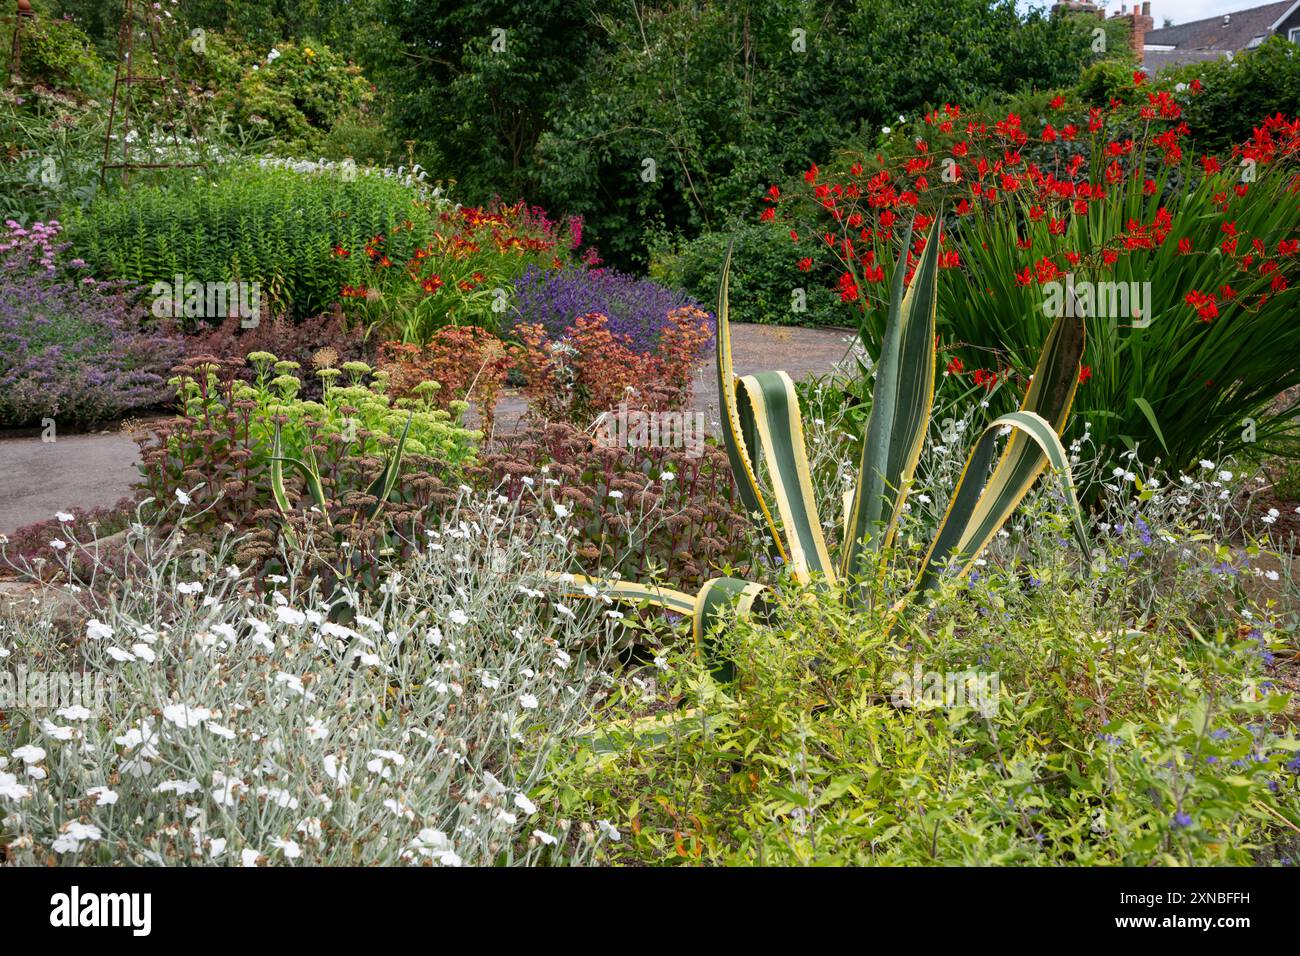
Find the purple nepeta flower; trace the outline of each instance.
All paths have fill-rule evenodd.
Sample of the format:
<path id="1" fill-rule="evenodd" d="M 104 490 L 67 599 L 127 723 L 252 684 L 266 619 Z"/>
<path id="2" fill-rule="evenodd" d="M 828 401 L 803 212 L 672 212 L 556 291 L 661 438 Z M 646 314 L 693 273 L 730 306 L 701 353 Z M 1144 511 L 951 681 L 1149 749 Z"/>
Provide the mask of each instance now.
<path id="1" fill-rule="evenodd" d="M 55 245 L 60 229 L 55 221 L 21 229 L 12 224 L 0 237 L 0 426 L 22 427 L 51 417 L 61 424 L 87 425 L 168 400 L 175 392 L 166 382 L 171 368 L 182 354 L 177 340 L 143 331 L 140 320 L 148 316 L 134 291 L 117 283 L 101 283 L 75 274 L 81 266 L 57 262 L 66 245 Z"/>
<path id="2" fill-rule="evenodd" d="M 545 270 L 531 267 L 514 283 L 518 313 L 513 320 L 515 324 L 541 324 L 553 338 L 562 334 L 577 318 L 590 313 L 601 313 L 609 318 L 608 328 L 613 334 L 628 337 L 632 348 L 644 354 L 653 353 L 670 311 L 685 306 L 697 306 L 686 293 L 662 286 L 648 279 L 641 279 L 606 269 L 567 268 L 560 270 Z"/>

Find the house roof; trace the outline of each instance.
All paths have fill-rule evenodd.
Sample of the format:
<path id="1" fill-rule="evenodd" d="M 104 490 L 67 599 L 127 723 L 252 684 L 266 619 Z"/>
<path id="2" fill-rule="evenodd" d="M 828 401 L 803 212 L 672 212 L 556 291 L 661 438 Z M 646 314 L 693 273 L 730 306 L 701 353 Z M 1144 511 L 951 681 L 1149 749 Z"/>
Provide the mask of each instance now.
<path id="1" fill-rule="evenodd" d="M 1238 51 L 1246 49 L 1254 38 L 1268 36 L 1277 22 L 1295 5 L 1294 0 L 1281 1 L 1227 14 L 1227 24 L 1223 15 L 1150 31 L 1144 36 L 1144 46 L 1172 46 L 1180 52 L 1193 50 L 1214 51 Z"/>
<path id="2" fill-rule="evenodd" d="M 1224 55 L 1224 51 L 1210 50 L 1188 50 L 1156 51 L 1148 49 L 1144 51 L 1142 61 L 1145 71 L 1152 76 L 1156 75 L 1166 68 L 1179 66 L 1191 63 L 1211 61 L 1219 59 Z"/>

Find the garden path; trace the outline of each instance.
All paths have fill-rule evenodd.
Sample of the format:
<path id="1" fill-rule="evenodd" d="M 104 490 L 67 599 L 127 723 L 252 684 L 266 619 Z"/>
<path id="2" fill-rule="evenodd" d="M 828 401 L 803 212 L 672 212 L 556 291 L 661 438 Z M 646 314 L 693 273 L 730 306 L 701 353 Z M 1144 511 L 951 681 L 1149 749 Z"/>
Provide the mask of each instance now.
<path id="1" fill-rule="evenodd" d="M 137 477 L 138 449 L 129 431 L 114 426 L 102 432 L 62 436 L 51 442 L 43 442 L 38 431 L 0 434 L 0 533 L 10 533 L 23 526 L 53 517 L 56 511 L 78 507 L 86 509 L 112 505 L 131 494 L 131 486 Z M 734 364 L 738 374 L 783 369 L 796 379 L 828 373 L 846 353 L 853 333 L 843 330 L 736 324 L 732 326 Z M 703 411 L 711 428 L 718 417 L 718 396 L 711 349 L 696 371 L 693 408 Z M 497 430 L 513 430 L 526 407 L 522 396 L 512 390 L 503 395 L 497 410 Z"/>

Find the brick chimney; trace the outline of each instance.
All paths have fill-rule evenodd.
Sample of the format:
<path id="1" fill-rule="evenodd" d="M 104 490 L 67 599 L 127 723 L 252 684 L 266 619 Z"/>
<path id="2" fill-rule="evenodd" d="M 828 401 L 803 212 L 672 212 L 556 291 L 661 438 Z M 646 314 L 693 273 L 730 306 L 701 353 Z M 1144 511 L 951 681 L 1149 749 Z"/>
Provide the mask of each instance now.
<path id="1" fill-rule="evenodd" d="M 1139 10 L 1138 4 L 1134 3 L 1132 10 L 1128 11 L 1126 5 L 1121 5 L 1120 11 L 1112 15 L 1112 19 L 1124 19 L 1129 22 L 1131 50 L 1140 61 L 1143 55 L 1146 34 L 1154 29 L 1154 20 L 1151 14 L 1151 5 L 1149 0 L 1144 0 Z"/>

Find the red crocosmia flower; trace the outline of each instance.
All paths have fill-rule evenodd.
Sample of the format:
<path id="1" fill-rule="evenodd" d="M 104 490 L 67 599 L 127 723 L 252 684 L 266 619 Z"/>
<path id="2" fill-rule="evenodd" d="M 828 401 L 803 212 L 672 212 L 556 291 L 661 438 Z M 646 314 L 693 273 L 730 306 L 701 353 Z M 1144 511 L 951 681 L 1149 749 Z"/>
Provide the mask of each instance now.
<path id="1" fill-rule="evenodd" d="M 1063 254 L 1072 267 L 1076 265 L 1081 261 L 1081 256 L 1079 253 L 1072 251 L 1067 251 Z"/>
<path id="2" fill-rule="evenodd" d="M 765 208 L 760 216 L 760 221 L 773 221 L 775 217 L 775 211 L 773 207 Z"/>
<path id="3" fill-rule="evenodd" d="M 1274 292 L 1280 292 L 1285 290 L 1288 288 L 1288 284 L 1287 280 L 1283 274 L 1279 273 L 1274 276 L 1271 282 L 1271 287 Z"/>
<path id="4" fill-rule="evenodd" d="M 812 259 L 808 257 L 798 260 L 798 266 L 800 270 L 806 272 L 810 270 L 812 265 Z"/>
<path id="5" fill-rule="evenodd" d="M 964 367 L 962 360 L 957 357 L 953 357 L 947 364 L 947 372 L 952 375 L 958 375 L 962 374 Z"/>
<path id="6" fill-rule="evenodd" d="M 1087 199 L 1078 199 L 1074 201 L 1072 208 L 1074 214 L 1080 216 L 1087 216 L 1089 209 Z"/>
<path id="7" fill-rule="evenodd" d="M 778 185 L 771 185 L 768 191 L 768 196 L 774 201 L 779 199 L 781 194 Z"/>
<path id="8" fill-rule="evenodd" d="M 1193 250 L 1193 244 L 1192 239 L 1185 237 L 1178 241 L 1178 250 L 1180 254 L 1185 255 L 1190 254 Z"/>
<path id="9" fill-rule="evenodd" d="M 1277 246 L 1277 251 L 1279 255 L 1288 257 L 1294 255 L 1300 247 L 1300 240 L 1280 240 Z"/>
<path id="10" fill-rule="evenodd" d="M 812 184 L 816 181 L 819 171 L 817 165 L 813 164 L 804 174 L 804 178 L 807 183 Z"/>
<path id="11" fill-rule="evenodd" d="M 1238 197 L 1245 197 L 1249 190 L 1249 185 L 1244 183 L 1234 185 L 1234 191 Z"/>
<path id="12" fill-rule="evenodd" d="M 1049 233 L 1053 235 L 1060 236 L 1065 235 L 1067 224 L 1065 219 L 1058 219 L 1054 218 L 1049 221 Z"/>
<path id="13" fill-rule="evenodd" d="M 984 388 L 989 391 L 995 386 L 998 378 L 997 373 L 983 369 L 976 369 L 973 374 L 973 379 L 976 385 Z"/>
<path id="14" fill-rule="evenodd" d="M 799 239 L 797 231 L 791 229 L 790 234 L 791 242 L 798 243 Z"/>
<path id="15" fill-rule="evenodd" d="M 1015 274 L 1015 278 L 1017 285 L 1024 286 L 1030 285 L 1033 281 L 1031 268 L 1027 266 L 1020 272 Z"/>
<path id="16" fill-rule="evenodd" d="M 1226 284 L 1220 287 L 1219 292 L 1220 297 L 1226 300 L 1230 300 L 1236 298 L 1237 292 L 1230 287 L 1230 285 Z"/>
<path id="17" fill-rule="evenodd" d="M 1216 298 L 1213 293 L 1203 293 L 1197 290 L 1193 290 L 1185 295 L 1185 302 L 1194 308 L 1203 322 L 1210 322 L 1219 315 Z"/>
<path id="18" fill-rule="evenodd" d="M 1189 86 L 1190 91 L 1193 93 L 1199 93 L 1203 87 L 1199 78 L 1193 80 Z"/>
<path id="19" fill-rule="evenodd" d="M 1103 251 L 1103 262 L 1108 266 L 1113 265 L 1118 261 L 1118 252 L 1108 249 Z"/>
<path id="20" fill-rule="evenodd" d="M 963 198 L 958 202 L 954 208 L 954 212 L 958 215 L 968 215 L 971 209 L 969 201 Z"/>
<path id="21" fill-rule="evenodd" d="M 1078 380 L 1079 384 L 1084 384 L 1092 377 L 1093 373 L 1091 367 L 1087 365 L 1083 365 L 1080 370 L 1079 376 Z"/>
<path id="22" fill-rule="evenodd" d="M 387 256 L 382 256 L 379 260 L 379 265 L 386 268 L 392 266 L 392 263 Z"/>
<path id="23" fill-rule="evenodd" d="M 1219 161 L 1213 157 L 1207 155 L 1203 155 L 1200 161 L 1206 175 L 1212 175 L 1219 172 L 1222 167 Z"/>
<path id="24" fill-rule="evenodd" d="M 839 286 L 841 302 L 853 302 L 857 300 L 858 296 L 858 284 L 853 281 L 853 273 L 847 272 L 840 276 Z"/>
<path id="25" fill-rule="evenodd" d="M 1050 109 L 1057 110 L 1064 108 L 1065 102 L 1063 95 L 1058 95 L 1049 102 Z"/>
<path id="26" fill-rule="evenodd" d="M 1029 216 L 1032 221 L 1039 221 L 1044 217 L 1045 213 L 1044 209 L 1038 205 L 1033 205 L 1029 211 Z"/>
<path id="27" fill-rule="evenodd" d="M 1147 178 L 1144 182 L 1143 187 L 1144 194 L 1149 196 L 1155 194 L 1157 190 L 1157 185 L 1155 181 Z"/>
<path id="28" fill-rule="evenodd" d="M 939 258 L 939 266 L 942 268 L 957 268 L 960 264 L 960 255 L 958 250 L 950 250 L 941 254 Z"/>
<path id="29" fill-rule="evenodd" d="M 1042 141 L 1048 143 L 1055 142 L 1057 138 L 1057 132 L 1053 126 L 1049 123 L 1044 128 L 1041 135 Z"/>
<path id="30" fill-rule="evenodd" d="M 963 157 L 969 154 L 969 144 L 965 141 L 961 141 L 953 145 L 952 150 L 953 156 L 958 157 Z"/>
<path id="31" fill-rule="evenodd" d="M 850 169 L 850 174 L 856 176 L 862 175 L 863 170 L 862 162 L 855 162 Z"/>
<path id="32" fill-rule="evenodd" d="M 1237 228 L 1235 220 L 1233 221 L 1226 221 L 1221 224 L 1221 232 L 1231 236 L 1237 235 Z"/>
<path id="33" fill-rule="evenodd" d="M 1141 86 L 1145 81 L 1147 77 L 1145 71 L 1138 70 L 1133 72 L 1133 82 L 1134 86 Z"/>
<path id="34" fill-rule="evenodd" d="M 1047 257 L 1043 257 L 1036 265 L 1035 269 L 1037 278 L 1041 285 L 1054 280 L 1060 276 L 1061 272 L 1058 266 Z"/>

